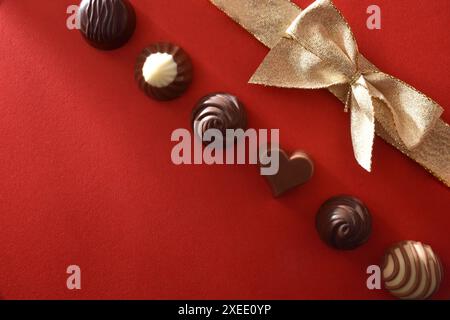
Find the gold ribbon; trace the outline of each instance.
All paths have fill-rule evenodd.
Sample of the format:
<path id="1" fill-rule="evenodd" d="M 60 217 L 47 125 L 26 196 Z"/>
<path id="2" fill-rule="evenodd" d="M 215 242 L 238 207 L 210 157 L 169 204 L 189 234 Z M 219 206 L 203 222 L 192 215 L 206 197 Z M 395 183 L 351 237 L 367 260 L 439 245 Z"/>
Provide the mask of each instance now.
<path id="1" fill-rule="evenodd" d="M 439 119 L 443 111 L 438 104 L 414 88 L 394 77 L 380 71 L 359 53 L 355 39 L 349 26 L 331 0 L 318 0 L 302 11 L 288 0 L 209 0 L 212 2 L 268 46 L 272 49 L 250 80 L 250 83 L 289 88 L 316 89 L 327 88 L 345 103 L 346 107 L 351 113 L 351 132 L 354 154 L 357 161 L 367 171 L 371 170 L 372 151 L 375 133 L 420 164 L 450 187 L 450 126 Z"/>

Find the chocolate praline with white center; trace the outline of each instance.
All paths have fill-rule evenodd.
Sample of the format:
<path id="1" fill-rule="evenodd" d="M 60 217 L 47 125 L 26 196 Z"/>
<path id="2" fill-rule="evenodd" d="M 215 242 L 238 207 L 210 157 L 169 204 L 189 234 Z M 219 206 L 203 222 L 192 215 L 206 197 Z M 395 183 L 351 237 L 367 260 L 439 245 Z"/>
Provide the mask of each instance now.
<path id="1" fill-rule="evenodd" d="M 164 42 L 160 42 L 151 45 L 145 48 L 138 57 L 135 68 L 135 78 L 141 90 L 145 92 L 150 97 L 154 99 L 163 101 L 175 99 L 182 95 L 188 88 L 192 82 L 193 72 L 192 64 L 190 58 L 184 50 L 178 46 L 171 43 Z"/>

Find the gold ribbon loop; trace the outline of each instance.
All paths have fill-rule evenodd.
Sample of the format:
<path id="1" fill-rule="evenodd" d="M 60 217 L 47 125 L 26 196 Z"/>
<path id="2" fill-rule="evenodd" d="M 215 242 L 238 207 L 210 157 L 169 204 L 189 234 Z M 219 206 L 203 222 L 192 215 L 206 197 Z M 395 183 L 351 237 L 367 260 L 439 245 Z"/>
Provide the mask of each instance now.
<path id="1" fill-rule="evenodd" d="M 373 99 L 379 100 L 392 114 L 392 120 L 399 136 L 406 147 L 410 149 L 418 145 L 433 126 L 443 111 L 441 107 L 420 93 L 392 77 L 378 71 L 368 70 L 361 72 L 358 59 L 360 55 L 353 33 L 341 14 L 330 0 L 317 0 L 297 17 L 287 30 L 289 37 L 284 39 L 274 47 L 250 81 L 255 83 L 282 87 L 286 86 L 286 71 L 290 74 L 292 81 L 288 83 L 298 88 L 310 89 L 317 88 L 329 88 L 336 85 L 347 84 L 348 88 L 346 110 L 351 109 L 351 133 L 355 157 L 358 163 L 367 171 L 371 170 L 372 147 L 375 134 L 375 123 L 376 113 Z M 295 51 L 291 48 L 286 53 L 286 41 L 294 42 Z M 290 64 L 290 70 L 280 70 L 280 62 Z M 273 79 L 273 74 L 279 70 L 280 75 Z M 392 103 L 389 98 L 395 99 Z M 390 86 L 385 85 L 390 81 Z"/>

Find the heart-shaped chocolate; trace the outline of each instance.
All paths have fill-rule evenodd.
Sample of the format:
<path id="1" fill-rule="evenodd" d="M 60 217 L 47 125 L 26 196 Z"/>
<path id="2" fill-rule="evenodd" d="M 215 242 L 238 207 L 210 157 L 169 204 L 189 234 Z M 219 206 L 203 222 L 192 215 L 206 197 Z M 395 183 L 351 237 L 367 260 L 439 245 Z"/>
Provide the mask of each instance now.
<path id="1" fill-rule="evenodd" d="M 314 171 L 314 165 L 312 160 L 305 152 L 299 151 L 294 152 L 290 157 L 282 149 L 274 148 L 269 151 L 271 156 L 275 151 L 279 156 L 279 171 L 274 175 L 266 175 L 265 177 L 271 187 L 274 197 L 278 197 L 293 188 L 302 185 L 311 179 Z"/>

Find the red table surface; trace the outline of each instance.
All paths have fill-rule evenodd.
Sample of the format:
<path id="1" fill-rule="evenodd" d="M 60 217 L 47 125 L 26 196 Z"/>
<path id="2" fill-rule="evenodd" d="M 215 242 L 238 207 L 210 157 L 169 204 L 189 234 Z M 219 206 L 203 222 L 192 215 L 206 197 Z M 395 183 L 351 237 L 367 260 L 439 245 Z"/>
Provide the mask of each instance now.
<path id="1" fill-rule="evenodd" d="M 358 166 L 353 156 L 348 115 L 339 101 L 324 89 L 311 91 L 270 88 L 246 84 L 269 50 L 206 0 L 133 0 L 138 20 L 136 32 L 127 46 L 112 52 L 101 52 L 87 45 L 76 30 L 66 29 L 67 7 L 77 1 L 0 0 L 0 157 L 0 297 L 4 299 L 29 298 L 50 299 L 310 299 L 376 299 L 391 298 L 390 294 L 381 290 L 368 290 L 366 268 L 380 262 L 387 247 L 400 240 L 417 240 L 431 245 L 440 256 L 445 270 L 450 275 L 450 213 L 449 190 L 418 165 L 379 138 L 375 141 L 373 173 L 367 173 Z M 336 0 L 358 39 L 360 51 L 381 69 L 409 83 L 439 102 L 445 110 L 443 120 L 450 122 L 450 28 L 450 2 L 446 0 L 421 1 L 417 0 Z M 255 166 L 175 166 L 171 161 L 171 132 L 177 128 L 189 128 L 191 110 L 200 97 L 215 90 L 235 93 L 246 104 L 251 128 L 280 128 L 281 144 L 287 150 L 305 149 L 315 160 L 316 170 L 313 180 L 278 199 L 272 198 L 269 188 Z M 187 94 L 172 102 L 162 103 L 151 100 L 139 91 L 133 76 L 135 59 L 143 47 L 158 40 L 177 42 L 190 53 L 195 69 L 195 79 Z M 344 252 L 331 249 L 320 240 L 314 226 L 315 214 L 321 203 L 331 196 L 344 193 L 354 195 L 365 201 L 373 216 L 373 233 L 367 244 L 353 251 Z M 367 7 L 374 3 L 382 8 L 382 30 L 371 31 L 366 28 Z M 81 266 L 82 290 L 66 289 L 66 267 L 73 264 Z M 436 299 L 450 298 L 450 276 L 446 276 Z M 313 1 L 295 1 L 303 8 Z"/>

